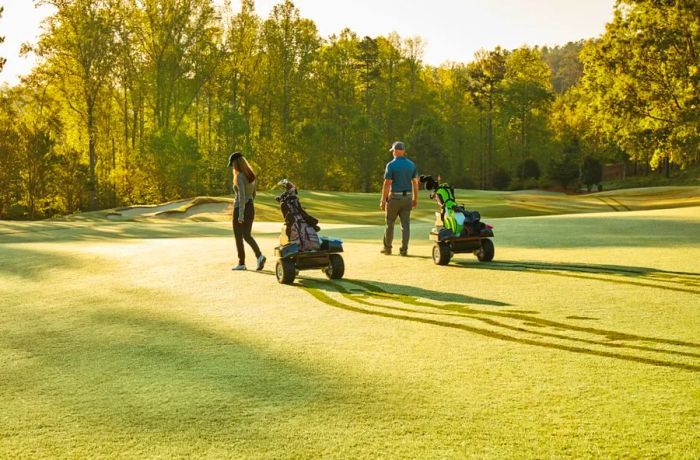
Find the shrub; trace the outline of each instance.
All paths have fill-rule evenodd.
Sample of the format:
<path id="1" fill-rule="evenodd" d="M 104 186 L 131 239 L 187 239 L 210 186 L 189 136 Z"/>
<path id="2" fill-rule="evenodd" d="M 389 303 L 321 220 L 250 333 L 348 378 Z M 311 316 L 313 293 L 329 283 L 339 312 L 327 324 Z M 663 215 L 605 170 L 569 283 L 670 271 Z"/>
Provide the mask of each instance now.
<path id="1" fill-rule="evenodd" d="M 493 170 L 490 176 L 490 180 L 491 184 L 495 189 L 502 190 L 507 190 L 509 185 L 511 181 L 511 176 L 509 172 L 503 168 L 500 167 Z"/>
<path id="2" fill-rule="evenodd" d="M 561 185 L 565 189 L 574 181 L 579 177 L 579 169 L 577 164 L 571 156 L 565 154 L 557 158 L 552 159 L 549 166 L 549 177 L 554 181 Z"/>
<path id="3" fill-rule="evenodd" d="M 538 189 L 539 187 L 539 180 L 536 178 L 531 178 L 526 180 L 523 186 L 523 189 L 529 190 Z"/>
<path id="4" fill-rule="evenodd" d="M 518 178 L 516 178 L 510 182 L 509 189 L 511 191 L 515 191 L 524 189 L 524 182 Z"/>
<path id="5" fill-rule="evenodd" d="M 589 155 L 589 156 L 584 157 L 581 167 L 581 182 L 586 185 L 588 191 L 590 192 L 593 185 L 598 184 L 602 181 L 603 171 L 603 165 L 599 160 Z"/>
<path id="6" fill-rule="evenodd" d="M 518 167 L 518 177 L 523 180 L 532 179 L 539 179 L 541 174 L 540 168 L 538 162 L 532 158 L 528 158 L 521 163 Z"/>

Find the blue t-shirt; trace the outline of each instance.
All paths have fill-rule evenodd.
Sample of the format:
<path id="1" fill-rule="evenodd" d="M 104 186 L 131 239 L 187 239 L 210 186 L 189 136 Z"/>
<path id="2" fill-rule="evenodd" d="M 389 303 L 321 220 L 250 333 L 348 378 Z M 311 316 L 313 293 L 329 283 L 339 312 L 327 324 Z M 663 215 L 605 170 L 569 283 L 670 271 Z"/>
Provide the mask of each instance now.
<path id="1" fill-rule="evenodd" d="M 417 178 L 417 171 L 416 166 L 412 161 L 405 157 L 396 157 L 386 165 L 386 168 L 384 176 L 385 179 L 392 180 L 391 191 L 393 193 L 412 192 L 412 179 Z"/>

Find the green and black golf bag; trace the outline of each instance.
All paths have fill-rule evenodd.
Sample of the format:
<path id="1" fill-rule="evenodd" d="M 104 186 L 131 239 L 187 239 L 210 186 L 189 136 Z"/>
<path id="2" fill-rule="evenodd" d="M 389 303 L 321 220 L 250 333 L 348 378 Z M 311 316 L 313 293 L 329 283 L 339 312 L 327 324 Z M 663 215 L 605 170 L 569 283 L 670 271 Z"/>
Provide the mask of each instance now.
<path id="1" fill-rule="evenodd" d="M 439 204 L 441 209 L 440 214 L 436 213 L 436 227 L 442 227 L 441 233 L 443 237 L 450 237 L 479 236 L 483 226 L 479 212 L 475 211 L 467 211 L 463 205 L 459 205 L 456 201 L 453 187 L 446 183 L 440 183 L 431 176 L 421 175 L 420 182 L 425 184 L 425 188 L 431 191 L 430 198 L 435 200 Z"/>

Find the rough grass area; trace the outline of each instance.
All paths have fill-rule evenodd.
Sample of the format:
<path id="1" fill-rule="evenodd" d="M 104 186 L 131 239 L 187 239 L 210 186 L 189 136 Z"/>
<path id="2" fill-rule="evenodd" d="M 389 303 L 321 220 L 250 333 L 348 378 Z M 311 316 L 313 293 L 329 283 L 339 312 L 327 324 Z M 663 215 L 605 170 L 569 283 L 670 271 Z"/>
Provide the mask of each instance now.
<path id="1" fill-rule="evenodd" d="M 521 202 L 509 194 L 469 194 L 495 229 L 496 259 L 487 265 L 470 255 L 457 255 L 449 266 L 437 267 L 430 260 L 431 243 L 427 239 L 433 209 L 425 199 L 414 226 L 409 258 L 379 255 L 382 226 L 375 225 L 377 196 L 307 193 L 302 202 L 321 219 L 326 234 L 345 238 L 346 280 L 331 283 L 319 272 L 304 272 L 295 286 L 278 285 L 272 273 L 279 218 L 272 196 L 259 196 L 259 214 L 272 223 L 258 222 L 253 230 L 269 260 L 264 272 L 230 272 L 236 255 L 229 222 L 158 218 L 119 222 L 95 215 L 64 222 L 0 223 L 0 458 L 175 457 L 296 458 L 300 457 L 563 458 L 700 457 L 700 205 L 660 210 L 670 202 L 690 205 L 698 196 L 684 188 L 581 197 L 534 193 Z M 638 211 L 612 210 L 611 197 Z M 186 203 L 175 203 L 176 214 L 192 212 Z M 556 215 L 513 218 L 528 212 Z"/>

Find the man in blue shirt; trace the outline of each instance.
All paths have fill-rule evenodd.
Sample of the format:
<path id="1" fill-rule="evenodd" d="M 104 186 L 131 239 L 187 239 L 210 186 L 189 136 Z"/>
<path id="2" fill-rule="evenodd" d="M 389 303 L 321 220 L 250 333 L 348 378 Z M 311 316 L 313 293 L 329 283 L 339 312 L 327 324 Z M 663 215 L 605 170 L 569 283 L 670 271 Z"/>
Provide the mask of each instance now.
<path id="1" fill-rule="evenodd" d="M 416 208 L 417 204 L 419 185 L 416 166 L 412 161 L 405 157 L 405 147 L 403 142 L 394 142 L 391 149 L 394 159 L 386 165 L 380 207 L 386 214 L 386 227 L 383 242 L 384 246 L 381 253 L 388 255 L 392 254 L 392 245 L 394 234 L 394 225 L 396 218 L 400 218 L 402 233 L 402 244 L 400 250 L 400 256 L 406 256 L 410 234 L 410 218 L 411 210 Z"/>

